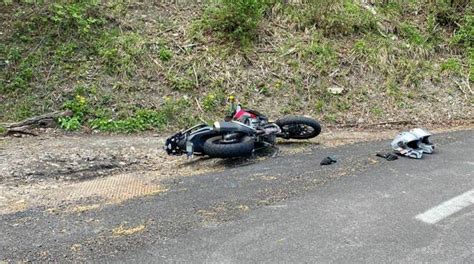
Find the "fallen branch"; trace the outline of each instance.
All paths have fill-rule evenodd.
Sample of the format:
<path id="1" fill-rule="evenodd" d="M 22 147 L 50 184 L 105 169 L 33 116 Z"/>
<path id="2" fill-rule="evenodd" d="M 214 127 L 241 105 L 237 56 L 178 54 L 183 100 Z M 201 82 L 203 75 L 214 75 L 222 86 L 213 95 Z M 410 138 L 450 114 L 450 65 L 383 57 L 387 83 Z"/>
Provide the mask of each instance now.
<path id="1" fill-rule="evenodd" d="M 11 123 L 6 126 L 7 129 L 9 129 L 28 126 L 30 128 L 39 128 L 54 127 L 56 124 L 56 119 L 60 118 L 61 117 L 65 117 L 72 116 L 72 113 L 73 114 L 71 110 L 67 110 L 65 111 L 59 111 L 45 114 L 26 119 L 20 122 L 16 123 Z"/>
<path id="2" fill-rule="evenodd" d="M 28 135 L 34 136 L 38 136 L 36 133 L 30 132 L 26 130 L 30 127 L 26 126 L 24 127 L 18 127 L 12 128 L 7 130 L 3 136 L 14 136 L 23 134 Z"/>
<path id="3" fill-rule="evenodd" d="M 455 80 L 454 81 L 458 86 L 459 89 L 463 94 L 466 100 L 468 99 L 468 95 L 467 93 L 463 88 L 463 87 L 460 83 Z M 472 91 L 470 91 L 471 96 L 472 95 Z M 469 86 L 466 88 L 470 88 Z"/>
<path id="4" fill-rule="evenodd" d="M 15 123 L 3 124 L 7 129 L 3 136 L 16 135 L 22 134 L 27 135 L 37 136 L 37 134 L 27 130 L 38 128 L 48 128 L 57 126 L 56 120 L 61 117 L 67 117 L 73 114 L 71 110 L 67 110 L 65 111 L 60 111 L 49 113 L 34 117 L 26 119 L 20 122 Z"/>
<path id="5" fill-rule="evenodd" d="M 401 120 L 399 121 L 388 121 L 376 123 L 362 124 L 364 123 L 355 123 L 351 124 L 335 125 L 334 127 L 346 128 L 355 127 L 373 127 L 389 125 L 413 125 L 414 123 L 413 121 L 405 120 Z"/>
<path id="6" fill-rule="evenodd" d="M 204 112 L 197 98 L 195 98 L 195 100 L 199 110 L 203 113 L 204 113 Z"/>

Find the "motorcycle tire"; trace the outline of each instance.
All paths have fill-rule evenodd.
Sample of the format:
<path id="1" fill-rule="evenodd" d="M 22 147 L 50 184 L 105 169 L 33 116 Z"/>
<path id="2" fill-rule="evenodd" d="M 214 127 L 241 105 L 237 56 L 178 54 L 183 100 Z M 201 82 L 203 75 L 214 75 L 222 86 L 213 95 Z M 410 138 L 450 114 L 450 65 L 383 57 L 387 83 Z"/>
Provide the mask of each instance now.
<path id="1" fill-rule="evenodd" d="M 225 158 L 250 156 L 254 149 L 254 139 L 251 137 L 245 136 L 241 138 L 238 142 L 232 143 L 221 143 L 222 136 L 216 136 L 210 138 L 206 140 L 203 147 L 204 153 L 211 157 Z"/>
<path id="2" fill-rule="evenodd" d="M 313 138 L 319 135 L 321 131 L 321 127 L 319 123 L 315 120 L 311 118 L 300 116 L 287 116 L 280 119 L 278 119 L 275 123 L 281 128 L 283 133 L 287 136 L 284 138 L 299 139 L 308 139 Z M 308 126 L 313 130 L 309 131 L 304 131 Z"/>

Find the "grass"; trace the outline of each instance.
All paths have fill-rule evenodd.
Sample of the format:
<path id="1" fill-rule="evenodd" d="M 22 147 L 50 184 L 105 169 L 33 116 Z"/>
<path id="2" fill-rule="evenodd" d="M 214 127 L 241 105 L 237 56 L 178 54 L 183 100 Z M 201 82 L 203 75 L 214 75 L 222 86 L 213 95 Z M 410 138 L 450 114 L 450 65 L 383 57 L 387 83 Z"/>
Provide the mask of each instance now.
<path id="1" fill-rule="evenodd" d="M 362 34 L 377 31 L 377 19 L 367 10 L 352 1 L 348 0 L 331 1 L 327 0 L 311 0 L 309 1 L 304 1 L 302 6 L 288 6 L 287 11 L 292 19 L 305 27 L 310 27 L 314 26 L 322 30 L 325 36 L 346 36 L 356 34 Z"/>
<path id="2" fill-rule="evenodd" d="M 469 57 L 469 80 L 472 82 L 474 82 L 474 48 L 470 48 L 468 49 Z"/>
<path id="3" fill-rule="evenodd" d="M 257 35 L 257 31 L 266 7 L 266 1 L 256 0 L 222 0 L 213 5 L 209 6 L 204 14 L 203 19 L 199 20 L 196 25 L 200 28 L 201 31 L 208 31 L 214 34 L 219 38 L 232 40 L 245 47 L 250 45 Z"/>
<path id="4" fill-rule="evenodd" d="M 450 58 L 446 60 L 441 64 L 441 71 L 446 71 L 454 73 L 460 73 L 462 69 L 461 63 L 459 59 L 455 58 Z"/>
<path id="5" fill-rule="evenodd" d="M 410 23 L 406 22 L 402 22 L 400 25 L 400 34 L 403 38 L 407 39 L 410 44 L 414 45 L 423 46 L 427 45 L 427 39 L 415 26 Z"/>
<path id="6" fill-rule="evenodd" d="M 171 60 L 172 56 L 172 52 L 169 50 L 165 48 L 160 48 L 159 52 L 159 56 L 160 60 L 164 61 L 168 61 Z"/>
<path id="7" fill-rule="evenodd" d="M 131 32 L 127 33 L 120 33 L 117 29 L 110 32 L 104 32 L 97 42 L 95 47 L 99 58 L 106 67 L 106 71 L 111 74 L 126 74 L 131 75 L 135 74 L 140 60 L 141 60 L 144 53 L 144 43 L 142 38 L 140 35 Z"/>
<path id="8" fill-rule="evenodd" d="M 158 110 L 150 109 L 136 109 L 131 116 L 123 118 L 112 118 L 110 113 L 98 111 L 95 111 L 95 115 L 92 116 L 88 122 L 88 125 L 95 130 L 107 132 L 113 132 L 130 133 L 149 130 L 163 130 L 173 122 L 181 123 L 176 118 L 176 113 L 184 111 L 184 108 L 188 107 L 188 101 L 184 99 L 180 100 L 176 100 L 168 98 L 162 106 Z M 184 122 L 187 126 L 187 122 L 184 118 L 181 122 Z"/>
<path id="9" fill-rule="evenodd" d="M 332 45 L 320 37 L 322 36 L 315 36 L 309 45 L 306 50 L 306 54 L 312 62 L 318 71 L 322 73 L 329 74 L 329 70 L 334 67 L 337 63 L 337 56 L 335 51 Z"/>
<path id="10" fill-rule="evenodd" d="M 5 5 L 5 19 L 1 21 L 3 37 L 0 47 L 0 121 L 5 122 L 17 121 L 35 115 L 63 108 L 72 109 L 75 116 L 58 120 L 64 130 L 93 130 L 118 133 L 130 133 L 148 130 L 167 131 L 191 125 L 197 121 L 223 118 L 225 97 L 233 93 L 246 107 L 258 109 L 275 119 L 283 114 L 308 114 L 329 122 L 354 122 L 354 118 L 381 120 L 417 113 L 422 121 L 448 118 L 448 111 L 435 110 L 432 114 L 422 109 L 443 109 L 447 104 L 445 98 L 452 98 L 451 108 L 463 114 L 469 102 L 459 89 L 447 89 L 443 87 L 457 87 L 454 81 L 474 80 L 474 50 L 472 46 L 473 19 L 469 7 L 455 13 L 446 6 L 426 7 L 418 0 L 402 5 L 395 1 L 376 5 L 377 16 L 353 1 L 310 0 L 299 4 L 286 4 L 281 1 L 223 0 L 208 4 L 190 4 L 187 8 L 147 5 L 139 1 L 115 2 L 76 1 L 72 2 L 40 3 L 16 2 Z M 332 86 L 345 88 L 342 95 L 329 95 L 325 88 Z"/>
<path id="11" fill-rule="evenodd" d="M 203 98 L 202 103 L 202 107 L 204 110 L 209 112 L 216 111 L 221 104 L 225 101 L 225 97 L 224 94 L 220 93 L 210 93 Z"/>
<path id="12" fill-rule="evenodd" d="M 1 74 L 0 91 L 8 98 L 7 103 L 1 105 L 0 120 L 20 120 L 52 108 L 64 108 L 73 110 L 75 116 L 58 119 L 58 125 L 65 130 L 78 130 L 85 126 L 102 131 L 119 132 L 133 132 L 151 129 L 162 129 L 172 121 L 177 113 L 169 113 L 170 108 L 157 110 L 139 107 L 129 107 L 126 102 L 129 91 L 136 88 L 132 81 L 147 62 L 148 53 L 152 52 L 141 35 L 132 31 L 124 31 L 109 22 L 104 15 L 109 12 L 116 13 L 123 12 L 125 6 L 99 4 L 98 2 L 80 1 L 74 3 L 36 4 L 24 3 L 16 8 L 16 15 L 23 20 L 11 25 L 11 38 L 0 46 L 0 57 L 4 57 L 5 70 Z M 172 61 L 173 52 L 161 43 L 157 57 L 164 62 Z M 186 79 L 178 77 L 173 81 L 178 90 L 188 90 L 195 86 Z M 59 100 L 49 100 L 52 91 Z M 73 88 L 66 87 L 71 84 L 66 82 L 67 78 L 72 81 Z M 114 80 L 111 84 L 103 85 L 106 80 Z M 25 16 L 30 11 L 35 11 L 32 16 Z M 61 91 L 54 87 L 64 87 Z"/>

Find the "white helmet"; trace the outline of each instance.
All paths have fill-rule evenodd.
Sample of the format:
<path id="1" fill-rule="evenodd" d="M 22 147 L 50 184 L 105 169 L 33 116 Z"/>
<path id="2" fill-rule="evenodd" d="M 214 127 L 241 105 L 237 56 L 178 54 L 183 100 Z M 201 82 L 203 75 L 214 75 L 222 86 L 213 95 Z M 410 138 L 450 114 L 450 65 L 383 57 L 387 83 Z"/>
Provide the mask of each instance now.
<path id="1" fill-rule="evenodd" d="M 420 128 L 416 128 L 409 131 L 418 138 L 420 142 L 419 143 L 419 147 L 424 151 L 422 152 L 430 154 L 434 152 L 434 148 L 435 148 L 434 144 L 430 142 L 429 138 L 431 135 L 432 134 Z"/>
<path id="2" fill-rule="evenodd" d="M 414 134 L 407 132 L 403 132 L 399 134 L 395 137 L 395 138 L 391 143 L 392 149 L 398 154 L 406 156 L 412 158 L 421 159 L 422 157 L 423 151 L 420 147 L 420 142 L 421 142 L 418 137 L 417 138 Z"/>

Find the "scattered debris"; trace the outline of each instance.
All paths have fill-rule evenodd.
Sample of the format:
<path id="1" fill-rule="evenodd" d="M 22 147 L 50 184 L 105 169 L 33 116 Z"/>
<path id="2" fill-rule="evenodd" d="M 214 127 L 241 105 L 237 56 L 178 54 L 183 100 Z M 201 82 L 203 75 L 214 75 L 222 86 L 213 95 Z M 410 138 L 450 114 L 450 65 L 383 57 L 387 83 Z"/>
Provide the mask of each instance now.
<path id="1" fill-rule="evenodd" d="M 338 95 L 342 94 L 344 92 L 344 88 L 336 86 L 331 86 L 333 87 L 330 87 L 327 89 L 331 94 Z"/>
<path id="2" fill-rule="evenodd" d="M 135 227 L 132 227 L 126 228 L 123 224 L 117 227 L 112 230 L 112 234 L 115 236 L 125 236 L 132 235 L 136 233 L 141 232 L 145 229 L 145 225 L 142 224 Z"/>
<path id="3" fill-rule="evenodd" d="M 329 156 L 325 158 L 320 162 L 320 165 L 332 165 L 330 164 L 335 163 L 338 161 L 333 157 Z"/>
<path id="4" fill-rule="evenodd" d="M 381 157 L 389 161 L 397 160 L 398 158 L 398 156 L 396 154 L 392 153 L 388 152 L 390 153 L 380 153 L 380 152 L 376 154 L 376 156 Z"/>
<path id="5" fill-rule="evenodd" d="M 92 204 L 90 205 L 80 205 L 72 207 L 67 209 L 66 212 L 73 213 L 79 213 L 77 214 L 83 213 L 87 211 L 98 209 L 100 206 L 100 204 Z"/>
<path id="6" fill-rule="evenodd" d="M 71 251 L 76 252 L 81 251 L 82 247 L 82 245 L 80 244 L 73 244 L 70 249 Z"/>

